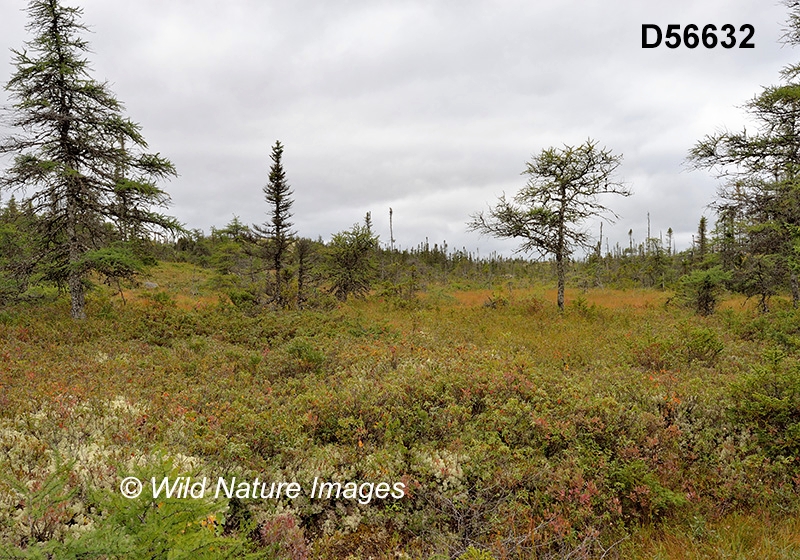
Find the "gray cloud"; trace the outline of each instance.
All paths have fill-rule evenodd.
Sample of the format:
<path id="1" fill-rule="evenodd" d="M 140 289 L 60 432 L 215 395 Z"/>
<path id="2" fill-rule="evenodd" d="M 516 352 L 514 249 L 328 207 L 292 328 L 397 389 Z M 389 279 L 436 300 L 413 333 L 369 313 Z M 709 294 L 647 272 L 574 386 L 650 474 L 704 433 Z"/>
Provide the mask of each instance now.
<path id="1" fill-rule="evenodd" d="M 132 119 L 140 123 L 152 149 L 174 160 L 181 176 L 166 186 L 173 198 L 173 214 L 192 228 L 221 227 L 236 215 L 249 224 L 264 221 L 266 209 L 261 189 L 267 178 L 270 146 L 279 138 L 285 145 L 285 165 L 295 193 L 295 223 L 301 235 L 324 238 L 355 223 L 370 210 L 383 241 L 388 244 L 388 207 L 395 210 L 395 238 L 406 248 L 425 240 L 462 247 L 510 252 L 516 244 L 481 238 L 465 229 L 469 214 L 487 207 L 501 192 L 512 194 L 525 184 L 520 172 L 532 154 L 551 145 L 576 144 L 591 136 L 625 157 L 621 173 L 636 194 L 627 200 L 609 201 L 622 218 L 604 231 L 615 242 L 626 244 L 629 229 L 639 241 L 644 238 L 648 211 L 654 234 L 672 227 L 684 248 L 717 187 L 708 174 L 686 171 L 682 163 L 691 145 L 723 125 L 736 129 L 746 122 L 739 106 L 765 86 L 777 82 L 780 68 L 798 58 L 795 52 L 778 44 L 786 11 L 777 3 L 742 0 L 644 2 L 629 0 L 544 2 L 502 1 L 303 1 L 292 3 L 233 0 L 223 3 L 207 0 L 126 3 L 86 0 L 84 21 L 92 27 L 94 77 L 108 80 Z M 753 24 L 756 49 L 641 49 L 641 24 Z M 0 34 L 8 48 L 20 48 L 26 36 L 22 1 L 0 5 Z M 7 82 L 13 68 L 0 60 L 0 80 Z"/>

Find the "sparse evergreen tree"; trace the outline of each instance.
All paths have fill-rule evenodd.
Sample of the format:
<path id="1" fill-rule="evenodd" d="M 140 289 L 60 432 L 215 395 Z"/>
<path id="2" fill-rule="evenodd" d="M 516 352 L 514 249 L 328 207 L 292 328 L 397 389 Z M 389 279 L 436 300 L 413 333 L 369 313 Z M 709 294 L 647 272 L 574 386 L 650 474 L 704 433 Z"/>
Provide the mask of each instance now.
<path id="1" fill-rule="evenodd" d="M 707 237 L 707 233 L 708 229 L 706 216 L 702 216 L 699 221 L 698 228 L 696 258 L 697 263 L 702 266 L 706 258 L 708 242 Z"/>
<path id="2" fill-rule="evenodd" d="M 673 237 L 674 233 L 671 227 L 667 229 L 667 254 L 672 257 L 673 251 Z"/>
<path id="3" fill-rule="evenodd" d="M 291 229 L 294 224 L 289 220 L 292 216 L 291 209 L 293 204 L 292 191 L 287 181 L 282 161 L 283 147 L 279 140 L 273 145 L 271 157 L 272 161 L 269 176 L 269 182 L 263 189 L 269 208 L 269 220 L 262 226 L 255 226 L 256 231 L 267 237 L 270 259 L 274 272 L 275 279 L 273 301 L 281 307 L 286 304 L 283 292 L 283 280 L 284 262 L 294 234 Z"/>
<path id="4" fill-rule="evenodd" d="M 650 245 L 650 252 L 645 256 L 644 269 L 642 272 L 643 280 L 643 284 L 648 287 L 655 286 L 664 289 L 666 282 L 666 277 L 668 272 L 669 260 L 667 255 L 662 245 L 661 240 L 657 238 L 652 238 Z"/>
<path id="5" fill-rule="evenodd" d="M 49 277 L 59 283 L 66 282 L 71 296 L 71 315 L 77 320 L 85 317 L 85 277 L 90 270 L 105 272 L 128 268 L 133 256 L 120 245 L 110 246 L 121 231 L 145 235 L 153 229 L 181 229 L 175 220 L 153 211 L 152 207 L 166 207 L 169 197 L 155 182 L 176 174 L 172 163 L 158 155 L 140 152 L 147 147 L 138 125 L 123 116 L 123 107 L 110 91 L 108 85 L 91 78 L 87 58 L 88 44 L 80 35 L 88 29 L 79 21 L 83 10 L 62 5 L 60 0 L 32 0 L 28 6 L 29 30 L 34 37 L 23 50 L 13 50 L 16 71 L 6 86 L 13 102 L 10 124 L 21 131 L 19 135 L 7 137 L 0 144 L 0 153 L 15 155 L 13 163 L 0 180 L 0 189 L 23 192 L 27 197 L 23 200 L 37 216 L 39 263 L 47 267 Z"/>
<path id="6" fill-rule="evenodd" d="M 503 238 L 522 238 L 521 251 L 538 251 L 543 255 L 552 254 L 556 260 L 558 291 L 558 307 L 563 311 L 567 260 L 577 247 L 593 248 L 589 234 L 580 227 L 587 218 L 613 213 L 596 198 L 604 193 L 628 196 L 632 193 L 621 183 L 613 180 L 614 173 L 621 163 L 621 156 L 599 147 L 592 139 L 577 147 L 548 148 L 532 158 L 523 174 L 531 176 L 528 183 L 510 202 L 502 195 L 497 206 L 490 209 L 488 217 L 482 212 L 473 215 L 468 229 Z"/>

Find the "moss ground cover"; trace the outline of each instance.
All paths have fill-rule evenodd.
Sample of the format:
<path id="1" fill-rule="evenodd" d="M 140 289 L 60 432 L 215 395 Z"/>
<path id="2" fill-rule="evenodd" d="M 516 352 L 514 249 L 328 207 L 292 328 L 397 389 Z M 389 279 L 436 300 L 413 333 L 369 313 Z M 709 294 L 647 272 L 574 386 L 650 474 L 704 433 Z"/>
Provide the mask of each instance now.
<path id="1" fill-rule="evenodd" d="M 733 557 L 788 558 L 800 556 L 797 536 L 800 475 L 800 377 L 795 330 L 800 316 L 787 306 L 765 317 L 738 303 L 703 318 L 669 302 L 669 293 L 642 290 L 567 292 L 567 310 L 560 314 L 548 289 L 531 286 L 465 292 L 437 286 L 402 304 L 379 295 L 324 311 L 242 313 L 210 288 L 204 272 L 187 265 L 164 265 L 152 272 L 157 288 L 136 288 L 121 296 L 99 290 L 89 300 L 91 320 L 74 324 L 65 301 L 5 309 L 0 315 L 0 548 L 6 556 L 127 558 L 173 556 L 289 558 L 700 558 Z M 298 481 L 306 491 L 295 499 L 240 498 L 126 500 L 119 495 L 120 479 L 135 474 L 150 476 L 236 477 L 240 480 Z M 307 495 L 315 479 L 358 484 L 403 483 L 403 499 L 339 495 L 318 500 Z"/>

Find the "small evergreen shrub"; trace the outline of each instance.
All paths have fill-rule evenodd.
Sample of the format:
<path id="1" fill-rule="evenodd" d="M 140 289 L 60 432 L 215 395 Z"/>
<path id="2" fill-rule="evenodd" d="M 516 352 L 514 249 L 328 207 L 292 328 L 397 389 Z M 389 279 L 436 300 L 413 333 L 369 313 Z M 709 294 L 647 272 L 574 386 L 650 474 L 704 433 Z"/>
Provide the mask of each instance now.
<path id="1" fill-rule="evenodd" d="M 769 351 L 765 357 L 766 364 L 754 367 L 752 372 L 744 377 L 732 387 L 733 405 L 731 412 L 734 421 L 751 430 L 756 434 L 757 440 L 769 457 L 800 457 L 800 364 L 786 358 L 784 354 L 778 351 Z"/>
<path id="2" fill-rule="evenodd" d="M 679 299 L 687 306 L 693 309 L 699 314 L 703 316 L 711 315 L 715 310 L 720 296 L 724 288 L 725 283 L 730 281 L 730 273 L 724 271 L 719 267 L 715 267 L 705 270 L 696 270 L 680 279 L 678 291 Z"/>

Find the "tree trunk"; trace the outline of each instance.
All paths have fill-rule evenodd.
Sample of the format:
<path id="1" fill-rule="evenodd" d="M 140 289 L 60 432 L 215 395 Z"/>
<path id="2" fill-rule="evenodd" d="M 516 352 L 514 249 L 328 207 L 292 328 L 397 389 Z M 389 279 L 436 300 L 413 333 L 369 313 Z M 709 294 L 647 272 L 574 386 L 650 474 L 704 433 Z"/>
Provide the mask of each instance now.
<path id="1" fill-rule="evenodd" d="M 69 265 L 71 268 L 68 275 L 68 284 L 71 300 L 71 315 L 73 319 L 78 320 L 86 319 L 84 286 L 82 280 L 82 272 L 74 266 L 79 262 L 81 255 L 81 248 L 78 236 L 74 204 L 71 200 L 67 202 L 68 206 L 67 211 L 67 232 L 69 239 Z"/>
<path id="2" fill-rule="evenodd" d="M 282 256 L 283 248 L 281 239 L 276 239 L 277 246 L 273 262 L 275 270 L 275 301 L 278 307 L 284 307 L 282 288 L 281 283 L 281 272 Z"/>
<path id="3" fill-rule="evenodd" d="M 567 199 L 566 184 L 562 182 L 559 186 L 560 204 L 560 208 L 558 214 L 558 232 L 556 252 L 557 276 L 558 293 L 557 298 L 558 307 L 560 312 L 564 311 L 565 272 L 566 246 L 566 219 Z"/>
<path id="4" fill-rule="evenodd" d="M 77 272 L 71 272 L 68 281 L 71 299 L 71 315 L 74 320 L 82 320 L 86 318 L 85 307 L 85 301 L 84 288 L 81 274 Z"/>
<path id="5" fill-rule="evenodd" d="M 557 279 L 557 289 L 558 291 L 557 300 L 559 311 L 564 311 L 564 302 L 565 298 L 564 294 L 565 290 L 565 270 L 564 255 L 560 253 L 556 255 Z"/>
<path id="6" fill-rule="evenodd" d="M 298 276 L 298 286 L 296 298 L 296 305 L 298 309 L 302 309 L 304 300 L 304 285 L 303 276 Z M 300 268 L 299 272 L 305 274 L 305 270 L 301 269 Z"/>

